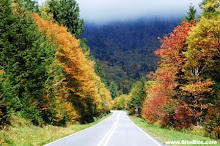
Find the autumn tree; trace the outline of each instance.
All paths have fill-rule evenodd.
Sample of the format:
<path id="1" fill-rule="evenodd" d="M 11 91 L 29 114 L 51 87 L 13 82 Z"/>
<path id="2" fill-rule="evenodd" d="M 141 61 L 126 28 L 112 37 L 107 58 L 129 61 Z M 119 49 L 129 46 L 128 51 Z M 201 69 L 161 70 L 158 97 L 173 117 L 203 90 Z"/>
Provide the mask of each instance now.
<path id="1" fill-rule="evenodd" d="M 155 96 L 157 97 L 149 98 L 149 96 L 145 102 L 144 102 L 142 110 L 142 118 L 143 118 L 153 124 L 154 123 L 159 121 L 160 122 L 162 121 L 165 115 L 164 110 L 164 108 L 167 104 L 168 106 L 169 101 L 167 97 L 161 96 Z"/>
<path id="2" fill-rule="evenodd" d="M 215 113 L 219 110 L 214 103 L 218 103 L 219 99 L 219 56 L 219 20 L 219 1 L 215 0 L 208 0 L 203 2 L 202 6 L 203 10 L 200 21 L 195 25 L 194 21 L 186 22 L 183 21 L 181 25 L 176 27 L 173 32 L 168 35 L 170 36 L 165 36 L 162 42 L 161 48 L 155 52 L 160 59 L 159 66 L 155 73 L 150 74 L 150 76 L 154 82 L 148 92 L 148 100 L 145 102 L 143 110 L 144 117 L 153 123 L 159 120 L 162 120 L 162 126 L 170 125 L 178 129 L 192 127 L 194 125 L 205 125 L 209 123 L 206 127 L 210 127 L 208 131 L 216 136 L 219 130 L 219 124 L 215 124 L 219 122 L 219 116 Z M 212 118 L 214 114 L 217 118 Z"/>
<path id="3" fill-rule="evenodd" d="M 198 115 L 197 120 L 198 124 L 202 124 L 208 107 L 217 100 L 219 100 L 219 93 L 220 77 L 219 79 L 220 61 L 219 55 L 220 30 L 218 26 L 220 25 L 219 1 L 215 0 L 207 0 L 202 7 L 204 12 L 202 13 L 200 21 L 192 30 L 187 40 L 188 45 L 188 49 L 185 54 L 187 60 L 184 66 L 184 71 L 190 83 L 181 88 L 190 93 L 193 102 L 192 104 L 193 108 L 197 111 Z"/>
<path id="4" fill-rule="evenodd" d="M 199 5 L 201 9 L 202 9 L 204 13 L 202 14 L 206 13 L 210 13 L 215 12 L 217 11 L 215 10 L 219 8 L 219 1 L 217 0 L 202 0 L 202 1 Z"/>
<path id="5" fill-rule="evenodd" d="M 167 114 L 171 116 L 170 113 L 175 112 L 178 105 L 178 103 L 185 102 L 184 100 L 188 98 L 188 96 L 180 87 L 186 84 L 187 80 L 184 75 L 182 68 L 183 64 L 185 64 L 185 57 L 184 53 L 187 49 L 187 45 L 186 40 L 189 34 L 188 34 L 191 29 L 195 24 L 194 21 L 189 22 L 183 21 L 180 25 L 175 28 L 171 34 L 164 36 L 163 40 L 161 40 L 162 44 L 160 48 L 155 53 L 160 59 L 158 68 L 155 72 L 148 75 L 149 78 L 153 79 L 153 83 L 148 90 L 148 97 L 146 102 L 143 108 L 143 117 L 153 122 L 160 120 L 162 121 Z M 168 111 L 163 108 L 173 105 L 173 101 L 175 105 L 171 107 L 172 111 Z"/>
<path id="6" fill-rule="evenodd" d="M 113 105 L 114 109 L 121 110 L 125 110 L 127 107 L 127 100 L 126 100 L 128 96 L 129 95 L 123 94 L 117 97 L 113 100 Z"/>
<path id="7" fill-rule="evenodd" d="M 56 125 L 66 125 L 67 121 L 72 122 L 79 121 L 84 123 L 93 121 L 93 116 L 99 116 L 111 110 L 111 95 L 104 84 L 94 72 L 93 62 L 88 59 L 89 51 L 85 51 L 79 47 L 79 41 L 68 32 L 66 27 L 55 24 L 49 15 L 41 15 L 46 19 L 52 21 L 47 21 L 43 19 L 37 14 L 33 14 L 37 7 L 34 1 L 28 0 L 16 0 L 12 4 L 10 0 L 3 0 L 0 4 L 0 60 L 0 126 L 9 123 L 11 114 L 18 114 L 24 118 L 30 119 L 35 124 L 42 124 L 44 123 Z M 49 7 L 44 7 L 42 12 L 46 12 Z"/>
<path id="8" fill-rule="evenodd" d="M 80 40 L 80 47 L 86 55 L 89 60 L 94 60 L 94 58 L 91 54 L 90 56 L 90 49 L 88 45 L 86 43 L 86 39 L 84 38 L 80 38 L 84 30 L 83 23 L 84 23 L 83 19 L 80 18 L 79 11 L 79 7 L 76 1 L 74 0 L 50 0 L 41 7 L 41 12 L 40 10 L 41 17 L 47 20 L 53 20 L 57 23 L 61 25 L 63 25 L 67 27 L 69 32 L 71 32 L 73 36 Z"/>
<path id="9" fill-rule="evenodd" d="M 99 94 L 101 98 L 101 106 L 102 106 L 100 110 L 101 110 L 99 114 L 108 113 L 109 113 L 112 108 L 113 104 L 112 106 L 112 99 L 110 91 L 107 89 L 105 84 L 101 82 L 99 82 L 98 86 Z"/>
<path id="10" fill-rule="evenodd" d="M 66 27 L 56 24 L 51 21 L 47 21 L 42 19 L 37 14 L 33 16 L 37 22 L 39 29 L 43 31 L 45 30 L 47 34 L 48 39 L 52 39 L 54 43 L 58 48 L 58 54 L 57 58 L 61 66 L 63 66 L 63 71 L 65 74 L 66 88 L 69 94 L 67 98 L 78 113 L 79 118 L 78 120 L 83 123 L 85 122 L 89 122 L 93 121 L 93 117 L 99 115 L 102 110 L 103 112 L 103 105 L 105 105 L 105 108 L 109 110 L 108 105 L 110 98 L 110 93 L 104 89 L 105 87 L 101 82 L 99 77 L 95 74 L 92 62 L 88 60 L 88 59 L 79 46 L 79 40 L 75 39 L 70 32 L 68 32 Z M 53 37 L 51 38 L 51 34 Z"/>

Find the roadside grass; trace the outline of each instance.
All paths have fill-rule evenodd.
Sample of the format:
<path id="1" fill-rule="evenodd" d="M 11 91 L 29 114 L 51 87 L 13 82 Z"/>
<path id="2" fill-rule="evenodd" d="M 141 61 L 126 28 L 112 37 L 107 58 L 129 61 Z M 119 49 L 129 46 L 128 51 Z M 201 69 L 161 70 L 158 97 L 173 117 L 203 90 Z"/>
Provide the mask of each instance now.
<path id="1" fill-rule="evenodd" d="M 69 125 L 66 127 L 59 127 L 50 125 L 42 126 L 44 127 L 35 126 L 29 122 L 25 121 L 23 121 L 23 123 L 18 124 L 14 124 L 11 126 L 7 127 L 7 129 L 0 130 L 0 145 L 3 146 L 40 146 L 51 142 L 64 137 L 72 134 L 84 129 L 92 126 L 105 119 L 111 115 L 112 113 L 109 114 L 99 119 L 95 120 L 95 122 L 87 124 L 81 124 Z"/>
<path id="2" fill-rule="evenodd" d="M 192 134 L 182 132 L 174 130 L 167 129 L 156 127 L 148 123 L 143 119 L 137 117 L 131 116 L 128 117 L 137 125 L 149 134 L 155 138 L 163 144 L 165 144 L 166 141 L 180 141 L 184 140 L 191 141 L 195 140 L 202 141 L 216 141 L 218 142 L 217 146 L 220 142 L 220 140 L 216 140 L 206 137 L 204 137 Z M 193 145 L 192 146 L 196 146 L 196 144 L 191 144 Z M 191 145 L 187 145 L 187 146 L 191 146 Z M 200 146 L 202 145 L 197 144 Z M 174 146 L 176 145 L 171 145 Z"/>

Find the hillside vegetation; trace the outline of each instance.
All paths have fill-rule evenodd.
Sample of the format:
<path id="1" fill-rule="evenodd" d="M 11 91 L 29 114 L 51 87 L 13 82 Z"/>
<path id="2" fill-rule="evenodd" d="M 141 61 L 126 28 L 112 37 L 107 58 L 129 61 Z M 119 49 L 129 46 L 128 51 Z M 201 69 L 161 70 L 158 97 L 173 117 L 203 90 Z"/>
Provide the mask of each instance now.
<path id="1" fill-rule="evenodd" d="M 109 86 L 113 82 L 115 82 L 120 94 L 125 94 L 129 92 L 133 84 L 142 77 L 145 77 L 145 74 L 155 70 L 157 65 L 157 58 L 154 53 L 155 50 L 160 47 L 160 43 L 158 38 L 169 32 L 179 23 L 179 19 L 150 18 L 143 18 L 137 20 L 125 22 L 117 22 L 104 25 L 96 25 L 88 23 L 85 23 L 85 30 L 82 36 L 86 38 L 88 46 L 91 48 L 91 54 L 96 58 L 100 60 L 103 66 L 108 84 Z"/>

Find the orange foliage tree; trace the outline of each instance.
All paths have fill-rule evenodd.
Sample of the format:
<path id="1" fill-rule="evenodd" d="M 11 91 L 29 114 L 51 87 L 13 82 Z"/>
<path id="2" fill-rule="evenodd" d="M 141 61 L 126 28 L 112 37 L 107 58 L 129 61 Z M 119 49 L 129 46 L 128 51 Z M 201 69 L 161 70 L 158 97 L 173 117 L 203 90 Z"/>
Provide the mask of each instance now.
<path id="1" fill-rule="evenodd" d="M 38 14 L 33 14 L 34 18 L 39 26 L 38 29 L 46 32 L 48 39 L 52 40 L 58 49 L 57 59 L 60 66 L 63 67 L 63 71 L 65 75 L 63 82 L 66 82 L 65 88 L 68 94 L 67 99 L 73 106 L 77 113 L 75 117 L 82 122 L 89 122 L 93 121 L 93 117 L 98 115 L 105 110 L 109 110 L 111 97 L 107 90 L 101 83 L 100 79 L 94 72 L 93 66 L 92 62 L 88 60 L 86 56 L 83 52 L 81 48 L 79 48 L 79 40 L 73 37 L 70 32 L 68 32 L 66 27 L 57 25 L 52 21 L 47 21 L 41 18 Z"/>
<path id="2" fill-rule="evenodd" d="M 161 48 L 154 52 L 160 58 L 159 65 L 155 73 L 151 73 L 147 76 L 152 79 L 153 79 L 154 83 L 152 85 L 148 90 L 148 96 L 147 100 L 144 105 L 143 110 L 143 117 L 153 123 L 159 120 L 163 120 L 167 114 L 171 112 L 165 110 L 166 107 L 172 105 L 172 112 L 177 109 L 176 107 L 178 106 L 177 99 L 182 98 L 178 96 L 174 97 L 178 92 L 181 92 L 180 87 L 184 79 L 182 67 L 185 62 L 185 56 L 183 52 L 187 50 L 187 46 L 186 39 L 191 28 L 195 25 L 195 21 L 188 22 L 184 21 L 178 26 L 167 36 L 166 34 L 161 42 L 162 43 Z M 172 103 L 175 102 L 175 104 Z"/>
<path id="3" fill-rule="evenodd" d="M 220 21 L 220 11 L 219 4 L 220 4 L 218 0 L 207 0 L 202 7 L 203 11 L 201 18 L 197 25 L 191 31 L 187 40 L 188 45 L 188 49 L 185 53 L 186 59 L 187 60 L 184 66 L 183 65 L 184 71 L 186 76 L 189 81 L 186 85 L 181 88 L 190 93 L 191 97 L 191 103 L 190 103 L 193 108 L 197 113 L 196 120 L 197 124 L 201 125 L 209 123 L 207 127 L 209 133 L 215 129 L 219 129 L 220 118 L 218 113 L 214 119 L 211 115 L 213 115 L 212 111 L 219 111 L 215 104 L 220 102 L 220 97 L 220 87 L 220 73 L 219 75 L 220 67 Z M 215 137 L 220 137 L 219 130 L 216 130 L 219 132 L 214 134 L 218 135 Z M 212 117 L 210 119 L 205 117 Z M 219 124 L 213 124 L 217 122 Z"/>

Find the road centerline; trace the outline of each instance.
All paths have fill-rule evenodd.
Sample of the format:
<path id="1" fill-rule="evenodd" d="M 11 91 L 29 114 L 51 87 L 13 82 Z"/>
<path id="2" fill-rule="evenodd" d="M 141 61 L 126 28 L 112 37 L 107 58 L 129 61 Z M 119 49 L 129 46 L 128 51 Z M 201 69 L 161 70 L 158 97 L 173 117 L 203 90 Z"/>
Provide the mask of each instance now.
<path id="1" fill-rule="evenodd" d="M 76 134 L 71 135 L 51 143 L 48 145 L 59 146 L 64 146 L 62 145 L 69 146 L 79 146 L 77 145 L 84 146 L 135 146 L 139 145 L 142 146 L 149 145 L 153 146 L 157 146 L 161 143 L 156 141 L 153 137 L 149 136 L 151 135 L 143 134 L 145 132 L 135 126 L 133 125 L 135 125 L 128 117 L 126 113 L 122 111 L 118 111 L 114 110 L 113 113 L 113 115 L 104 120 L 98 124 L 96 124 L 96 125 L 81 131 Z"/>
<path id="2" fill-rule="evenodd" d="M 97 146 L 102 146 L 102 143 L 104 143 L 104 146 L 106 146 L 109 140 L 117 126 L 119 119 L 119 118 L 121 114 L 121 112 L 120 112 L 117 117 L 113 125 L 110 129 L 102 139 Z"/>

